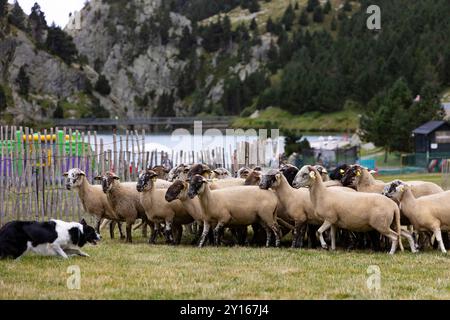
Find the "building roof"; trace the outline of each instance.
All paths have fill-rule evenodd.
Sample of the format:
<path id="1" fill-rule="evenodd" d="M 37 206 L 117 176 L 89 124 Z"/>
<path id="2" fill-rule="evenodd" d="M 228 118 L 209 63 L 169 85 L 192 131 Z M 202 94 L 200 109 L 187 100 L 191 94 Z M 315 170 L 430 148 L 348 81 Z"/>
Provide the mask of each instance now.
<path id="1" fill-rule="evenodd" d="M 430 121 L 413 130 L 413 133 L 418 134 L 424 134 L 426 135 L 434 131 L 447 122 L 444 121 Z"/>

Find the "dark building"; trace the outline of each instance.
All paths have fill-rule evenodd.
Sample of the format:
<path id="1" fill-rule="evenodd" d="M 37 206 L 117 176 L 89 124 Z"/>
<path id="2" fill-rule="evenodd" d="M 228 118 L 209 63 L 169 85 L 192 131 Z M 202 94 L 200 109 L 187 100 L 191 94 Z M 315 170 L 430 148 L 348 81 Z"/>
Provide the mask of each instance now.
<path id="1" fill-rule="evenodd" d="M 450 152 L 450 124 L 445 121 L 430 121 L 413 130 L 412 134 L 414 138 L 415 150 L 416 153 L 446 153 Z"/>

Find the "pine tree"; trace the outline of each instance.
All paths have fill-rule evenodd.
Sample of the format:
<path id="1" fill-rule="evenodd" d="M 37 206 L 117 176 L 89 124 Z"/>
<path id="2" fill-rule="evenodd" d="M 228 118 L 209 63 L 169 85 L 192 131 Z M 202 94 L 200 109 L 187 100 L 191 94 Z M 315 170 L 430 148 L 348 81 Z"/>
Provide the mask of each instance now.
<path id="1" fill-rule="evenodd" d="M 336 31 L 337 29 L 337 21 L 335 16 L 333 16 L 331 23 L 331 29 L 332 31 Z"/>
<path id="2" fill-rule="evenodd" d="M 3 86 L 0 85 L 0 112 L 6 109 L 7 107 L 7 101 L 5 91 L 4 92 Z"/>
<path id="3" fill-rule="evenodd" d="M 33 37 L 36 41 L 39 44 L 43 44 L 44 40 L 44 33 L 47 28 L 47 23 L 45 17 L 45 15 L 38 3 L 35 3 L 31 9 L 31 12 L 29 16 L 30 26 L 31 32 Z"/>
<path id="4" fill-rule="evenodd" d="M 100 75 L 96 84 L 95 85 L 95 90 L 104 96 L 109 95 L 111 92 L 111 88 L 107 79 L 104 75 Z"/>
<path id="5" fill-rule="evenodd" d="M 327 1 L 323 9 L 323 13 L 326 14 L 327 14 L 332 10 L 332 6 L 331 5 L 330 0 L 327 0 Z"/>
<path id="6" fill-rule="evenodd" d="M 304 9 L 301 13 L 299 20 L 299 24 L 302 26 L 308 26 L 309 22 L 309 20 L 307 12 Z"/>
<path id="7" fill-rule="evenodd" d="M 319 0 L 308 0 L 307 6 L 306 9 L 308 12 L 313 12 L 316 7 L 320 5 L 320 4 Z"/>
<path id="8" fill-rule="evenodd" d="M 281 20 L 281 23 L 284 25 L 285 29 L 285 30 L 290 31 L 292 27 L 293 23 L 295 19 L 295 12 L 291 4 L 289 4 L 289 5 L 286 9 Z"/>
<path id="9" fill-rule="evenodd" d="M 16 79 L 16 83 L 19 87 L 19 94 L 25 97 L 28 97 L 30 86 L 30 80 L 25 69 L 25 65 L 24 65 L 20 67 L 18 75 Z"/>
<path id="10" fill-rule="evenodd" d="M 255 31 L 253 30 L 257 30 L 258 26 L 256 22 L 256 20 L 257 19 L 253 18 L 250 23 L 250 27 L 249 25 L 250 30 Z"/>
<path id="11" fill-rule="evenodd" d="M 352 6 L 349 0 L 346 0 L 344 4 L 343 9 L 344 11 L 348 12 L 352 11 Z"/>
<path id="12" fill-rule="evenodd" d="M 182 31 L 182 34 L 179 45 L 180 57 L 182 59 L 184 59 L 188 57 L 193 50 L 195 50 L 195 37 L 192 35 L 190 30 L 188 26 L 185 26 Z"/>
<path id="13" fill-rule="evenodd" d="M 13 25 L 20 29 L 24 30 L 26 29 L 25 22 L 26 16 L 19 4 L 17 0 L 15 0 L 13 7 L 8 17 L 9 22 Z"/>
<path id="14" fill-rule="evenodd" d="M 56 109 L 55 109 L 53 114 L 53 118 L 58 119 L 63 119 L 64 117 L 64 110 L 62 106 L 61 102 L 58 102 Z"/>
<path id="15" fill-rule="evenodd" d="M 266 24 L 266 31 L 269 33 L 273 33 L 275 29 L 273 21 L 271 17 L 269 17 Z"/>
<path id="16" fill-rule="evenodd" d="M 294 6 L 294 10 L 297 10 L 295 11 L 299 10 L 299 5 L 297 1 Z"/>
<path id="17" fill-rule="evenodd" d="M 6 0 L 0 0 L 0 18 L 2 18 L 6 16 L 7 14 L 7 7 L 8 1 Z"/>
<path id="18" fill-rule="evenodd" d="M 259 11 L 260 11 L 260 6 L 258 2 L 258 0 L 250 0 L 250 5 L 249 3 L 248 9 L 250 13 L 255 13 Z"/>
<path id="19" fill-rule="evenodd" d="M 78 51 L 73 41 L 73 38 L 60 28 L 53 23 L 48 29 L 46 44 L 47 50 L 51 53 L 58 56 L 65 62 L 70 65 L 70 64 L 78 59 Z"/>
<path id="20" fill-rule="evenodd" d="M 313 19 L 314 22 L 319 23 L 323 22 L 324 18 L 321 6 L 317 6 L 314 10 Z"/>

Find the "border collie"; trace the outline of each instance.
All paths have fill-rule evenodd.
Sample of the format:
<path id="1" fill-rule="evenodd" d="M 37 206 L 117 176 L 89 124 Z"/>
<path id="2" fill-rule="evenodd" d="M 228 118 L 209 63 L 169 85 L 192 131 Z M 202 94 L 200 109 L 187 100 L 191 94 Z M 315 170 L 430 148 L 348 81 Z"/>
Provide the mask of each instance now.
<path id="1" fill-rule="evenodd" d="M 94 228 L 88 225 L 84 219 L 80 223 L 72 222 L 66 222 L 58 220 L 51 220 L 47 222 L 17 221 L 10 222 L 0 229 L 0 259 L 11 258 L 17 259 L 27 252 L 33 252 L 41 255 L 52 256 L 59 256 L 66 259 L 70 256 L 77 255 L 85 257 L 90 257 L 87 253 L 83 252 L 79 249 L 89 242 L 94 245 L 100 240 L 100 236 L 95 232 Z"/>

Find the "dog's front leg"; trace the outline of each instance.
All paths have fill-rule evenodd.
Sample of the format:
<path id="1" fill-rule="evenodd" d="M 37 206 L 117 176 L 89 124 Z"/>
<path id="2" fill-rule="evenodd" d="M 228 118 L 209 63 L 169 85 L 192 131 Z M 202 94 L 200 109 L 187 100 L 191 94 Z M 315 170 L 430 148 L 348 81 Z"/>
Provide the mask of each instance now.
<path id="1" fill-rule="evenodd" d="M 53 245 L 51 246 L 52 248 L 55 252 L 55 253 L 65 259 L 68 259 L 68 257 L 66 253 L 59 245 Z"/>
<path id="2" fill-rule="evenodd" d="M 78 255 L 84 257 L 90 257 L 89 254 L 86 253 L 77 248 L 75 249 L 71 249 Z"/>

